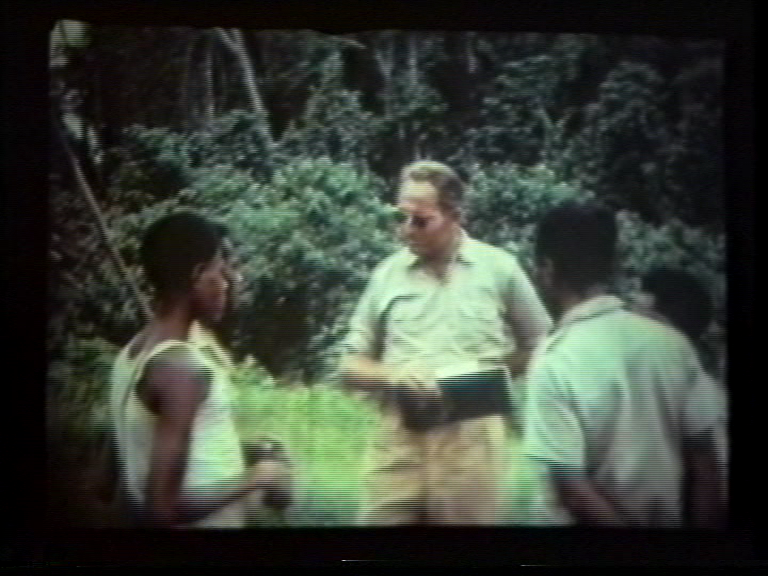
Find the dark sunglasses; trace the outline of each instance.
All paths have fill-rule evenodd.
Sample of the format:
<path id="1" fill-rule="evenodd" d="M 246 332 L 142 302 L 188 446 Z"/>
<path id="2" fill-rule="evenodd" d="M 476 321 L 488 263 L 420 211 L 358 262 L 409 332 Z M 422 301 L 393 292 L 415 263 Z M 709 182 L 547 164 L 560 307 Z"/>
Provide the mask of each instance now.
<path id="1" fill-rule="evenodd" d="M 421 229 L 427 226 L 432 217 L 427 217 L 415 215 L 411 216 L 410 217 L 401 211 L 397 211 L 395 214 L 396 221 L 400 224 L 405 224 L 410 218 L 410 224 L 416 228 Z"/>

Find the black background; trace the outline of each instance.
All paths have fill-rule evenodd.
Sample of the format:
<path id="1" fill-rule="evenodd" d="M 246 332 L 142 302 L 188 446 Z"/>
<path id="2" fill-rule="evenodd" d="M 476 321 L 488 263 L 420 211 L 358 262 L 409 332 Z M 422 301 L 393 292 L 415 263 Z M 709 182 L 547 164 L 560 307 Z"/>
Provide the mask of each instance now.
<path id="1" fill-rule="evenodd" d="M 2 563 L 15 566 L 110 565 L 328 564 L 353 566 L 387 564 L 500 564 L 516 566 L 535 564 L 765 564 L 758 542 L 764 501 L 756 487 L 762 485 L 763 431 L 757 411 L 765 405 L 761 373 L 754 369 L 760 354 L 754 293 L 756 202 L 754 192 L 754 9 L 753 2 L 565 1 L 485 3 L 347 2 L 223 2 L 196 4 L 165 1 L 141 2 L 5 2 L 3 9 L 3 149 L 2 224 L 3 241 L 4 367 L 4 480 L 12 482 L 1 494 L 6 528 L 0 549 Z M 45 324 L 49 119 L 48 110 L 48 35 L 53 22 L 63 17 L 98 24 L 224 26 L 247 28 L 311 28 L 331 33 L 393 28 L 418 29 L 609 33 L 721 38 L 726 41 L 725 152 L 727 197 L 729 378 L 731 394 L 732 516 L 729 530 L 711 532 L 560 529 L 373 529 L 253 530 L 231 533 L 52 530 L 45 528 L 45 440 L 44 436 Z"/>

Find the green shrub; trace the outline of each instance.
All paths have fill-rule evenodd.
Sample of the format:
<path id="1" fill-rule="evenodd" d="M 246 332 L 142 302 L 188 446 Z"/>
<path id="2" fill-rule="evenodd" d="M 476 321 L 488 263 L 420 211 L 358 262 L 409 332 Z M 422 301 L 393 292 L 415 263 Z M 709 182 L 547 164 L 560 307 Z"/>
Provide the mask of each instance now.
<path id="1" fill-rule="evenodd" d="M 517 254 L 524 267 L 530 271 L 533 267 L 532 250 L 533 235 L 536 223 L 549 210 L 565 200 L 594 198 L 591 193 L 571 184 L 558 180 L 553 171 L 543 165 L 527 168 L 508 163 L 504 163 L 476 169 L 471 179 L 471 188 L 467 200 L 467 227 L 470 234 L 481 240 L 506 249 Z"/>

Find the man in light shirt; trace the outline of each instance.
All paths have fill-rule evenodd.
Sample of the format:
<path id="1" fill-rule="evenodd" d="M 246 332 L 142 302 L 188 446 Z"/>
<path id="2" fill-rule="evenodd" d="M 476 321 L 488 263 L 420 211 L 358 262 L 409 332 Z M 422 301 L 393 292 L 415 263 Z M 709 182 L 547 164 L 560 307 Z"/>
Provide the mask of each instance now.
<path id="1" fill-rule="evenodd" d="M 399 230 L 406 246 L 377 265 L 351 319 L 341 371 L 348 387 L 369 392 L 380 401 L 381 420 L 368 452 L 364 475 L 364 500 L 359 520 L 364 524 L 488 524 L 496 522 L 507 447 L 503 405 L 449 422 L 438 419 L 421 430 L 409 424 L 408 397 L 431 417 L 445 411 L 447 400 L 435 382 L 439 376 L 502 367 L 508 376 L 522 373 L 532 349 L 552 324 L 531 283 L 513 255 L 469 237 L 460 224 L 465 185 L 451 168 L 437 162 L 423 161 L 406 166 L 401 174 L 397 207 L 404 220 Z M 473 382 L 480 396 L 488 390 L 481 379 Z"/>
<path id="2" fill-rule="evenodd" d="M 566 203 L 552 210 L 540 221 L 536 241 L 537 281 L 543 297 L 557 317 L 556 327 L 534 354 L 528 374 L 529 397 L 526 407 L 524 453 L 538 463 L 542 484 L 534 511 L 540 523 L 622 526 L 678 527 L 683 525 L 714 526 L 721 520 L 718 476 L 712 433 L 718 419 L 713 384 L 705 375 L 694 349 L 683 335 L 665 325 L 627 310 L 622 300 L 606 293 L 605 285 L 612 269 L 617 235 L 616 222 L 612 213 L 594 206 Z M 684 518 L 684 499 L 691 501 L 691 518 Z M 690 477 L 690 495 L 683 494 L 685 476 Z"/>

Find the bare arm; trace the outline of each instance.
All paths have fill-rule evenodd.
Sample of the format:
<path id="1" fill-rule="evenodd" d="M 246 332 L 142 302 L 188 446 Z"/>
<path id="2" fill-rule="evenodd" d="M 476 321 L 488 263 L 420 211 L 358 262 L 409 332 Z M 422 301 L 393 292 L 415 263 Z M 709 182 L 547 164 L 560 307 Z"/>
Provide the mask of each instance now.
<path id="1" fill-rule="evenodd" d="M 684 497 L 686 520 L 689 525 L 699 528 L 710 528 L 722 525 L 725 519 L 724 503 L 722 499 L 722 477 L 719 472 L 719 465 L 716 453 L 714 433 L 724 409 L 715 381 L 704 372 L 696 360 L 694 366 L 695 382 L 687 399 L 684 411 L 683 459 L 684 469 Z M 695 354 L 691 354 L 691 358 L 695 358 Z"/>
<path id="2" fill-rule="evenodd" d="M 349 388 L 366 391 L 382 391 L 388 389 L 391 385 L 392 373 L 382 363 L 371 359 L 365 355 L 359 354 L 353 354 L 344 358 L 341 365 L 341 372 L 344 383 Z"/>
<path id="3" fill-rule="evenodd" d="M 725 520 L 725 513 L 721 497 L 721 479 L 711 433 L 706 433 L 685 441 L 684 454 L 685 478 L 685 499 L 688 515 L 687 522 L 692 526 L 698 528 L 711 528 L 722 526 Z"/>
<path id="4" fill-rule="evenodd" d="M 152 363 L 147 373 L 147 383 L 157 401 L 158 419 L 155 427 L 147 489 L 147 514 L 151 523 L 159 526 L 170 527 L 202 518 L 225 505 L 245 495 L 253 489 L 270 485 L 277 471 L 269 468 L 270 463 L 263 463 L 259 469 L 191 493 L 180 493 L 186 467 L 193 422 L 198 409 L 208 392 L 210 378 L 205 372 L 191 368 L 189 362 L 180 361 L 178 357 L 165 357 Z"/>
<path id="5" fill-rule="evenodd" d="M 596 489 L 592 483 L 580 474 L 558 471 L 554 476 L 554 482 L 559 498 L 562 503 L 580 524 L 599 526 L 627 526 L 628 522 L 610 501 Z"/>
<path id="6" fill-rule="evenodd" d="M 527 368 L 532 352 L 530 349 L 517 349 L 506 357 L 505 361 L 510 371 L 510 375 L 514 378 L 519 376 L 525 372 Z"/>
<path id="7" fill-rule="evenodd" d="M 512 377 L 519 376 L 525 372 L 533 350 L 539 342 L 549 331 L 552 325 L 551 319 L 529 277 L 516 261 L 511 264 L 506 300 L 511 329 L 515 337 L 516 345 L 515 351 L 507 357 L 506 361 Z"/>

